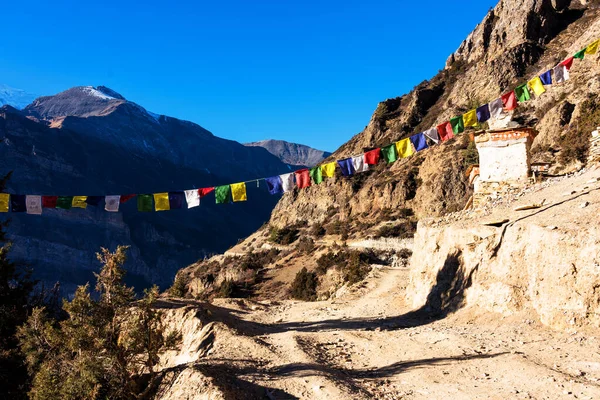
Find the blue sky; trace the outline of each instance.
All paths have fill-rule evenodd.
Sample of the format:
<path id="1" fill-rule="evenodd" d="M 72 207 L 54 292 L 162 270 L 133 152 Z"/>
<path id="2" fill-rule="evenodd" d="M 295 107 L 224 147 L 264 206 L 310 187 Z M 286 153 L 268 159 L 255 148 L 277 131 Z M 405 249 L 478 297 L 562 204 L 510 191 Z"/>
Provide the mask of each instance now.
<path id="1" fill-rule="evenodd" d="M 194 121 L 219 136 L 243 142 L 274 138 L 305 144 L 332 151 L 364 128 L 379 101 L 404 94 L 421 81 L 430 78 L 443 68 L 446 59 L 497 1 L 465 0 L 459 2 L 439 0 L 413 2 L 380 0 L 376 1 L 295 1 L 231 0 L 227 2 L 185 1 L 109 1 L 95 2 L 31 0 L 27 2 L 8 2 L 2 6 L 0 57 L 0 82 L 41 95 L 53 94 L 77 85 L 105 85 L 154 112 Z"/>

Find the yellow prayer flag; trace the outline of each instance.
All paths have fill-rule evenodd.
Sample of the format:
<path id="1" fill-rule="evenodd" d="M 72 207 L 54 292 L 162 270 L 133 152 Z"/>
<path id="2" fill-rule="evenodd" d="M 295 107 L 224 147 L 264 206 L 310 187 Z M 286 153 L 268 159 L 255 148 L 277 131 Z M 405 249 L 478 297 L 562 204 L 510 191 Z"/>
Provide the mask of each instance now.
<path id="1" fill-rule="evenodd" d="M 463 115 L 463 118 L 464 128 L 478 125 L 478 121 L 477 116 L 476 109 L 474 109 L 469 111 Z"/>
<path id="2" fill-rule="evenodd" d="M 10 195 L 5 193 L 0 193 L 0 212 L 7 212 L 9 211 L 9 207 Z"/>
<path id="3" fill-rule="evenodd" d="M 161 193 L 154 193 L 153 196 L 154 196 L 155 208 L 156 211 L 163 211 L 170 210 L 169 196 L 169 192 L 165 192 Z"/>
<path id="4" fill-rule="evenodd" d="M 238 183 L 232 184 L 230 186 L 231 188 L 232 198 L 234 202 L 245 201 L 247 200 L 246 184 L 243 181 L 242 183 Z"/>
<path id="5" fill-rule="evenodd" d="M 589 44 L 591 45 L 588 45 L 585 51 L 585 54 L 593 55 L 596 54 L 597 51 L 600 43 L 600 39 L 599 39 Z"/>
<path id="6" fill-rule="evenodd" d="M 528 86 L 532 89 L 536 96 L 538 97 L 546 91 L 541 80 L 539 76 L 534 78 L 528 82 Z"/>
<path id="7" fill-rule="evenodd" d="M 410 141 L 409 138 L 407 138 L 402 140 L 395 143 L 397 151 L 398 157 L 401 158 L 405 158 L 410 156 L 414 154 L 414 150 Z"/>
<path id="8" fill-rule="evenodd" d="M 87 201 L 87 196 L 73 196 L 72 203 L 72 207 L 79 208 L 83 208 L 83 209 L 87 208 L 87 204 L 86 199 Z"/>
<path id="9" fill-rule="evenodd" d="M 335 161 L 330 163 L 321 165 L 322 176 L 325 177 L 334 177 L 335 175 L 335 171 L 336 165 Z"/>

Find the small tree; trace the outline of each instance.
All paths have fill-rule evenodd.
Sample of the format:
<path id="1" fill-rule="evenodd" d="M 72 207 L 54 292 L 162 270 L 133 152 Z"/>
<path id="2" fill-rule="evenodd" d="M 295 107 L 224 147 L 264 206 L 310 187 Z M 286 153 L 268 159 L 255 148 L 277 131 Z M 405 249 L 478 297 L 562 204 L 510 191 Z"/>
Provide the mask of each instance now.
<path id="1" fill-rule="evenodd" d="M 96 274 L 96 290 L 99 296 L 98 301 L 93 298 L 87 285 L 78 287 L 72 300 L 63 302 L 63 309 L 68 315 L 65 320 L 58 322 L 50 318 L 44 309 L 36 308 L 27 322 L 19 331 L 22 350 L 27 355 L 27 364 L 34 382 L 29 396 L 33 399 L 78 399 L 82 398 L 91 399 L 107 398 L 132 399 L 145 397 L 153 388 L 157 380 L 156 369 L 160 352 L 175 345 L 181 336 L 176 330 L 167 334 L 160 312 L 153 307 L 159 292 L 156 287 L 146 291 L 144 296 L 139 302 L 134 302 L 135 296 L 134 291 L 123 283 L 126 246 L 119 246 L 114 254 L 103 248 L 97 256 L 103 265 L 100 273 Z M 143 388 L 140 384 L 143 375 L 147 380 Z"/>
<path id="2" fill-rule="evenodd" d="M 304 266 L 301 271 L 298 272 L 294 280 L 291 285 L 291 296 L 296 299 L 301 300 L 308 301 L 312 301 L 316 300 L 317 296 L 316 290 L 318 285 L 318 280 L 317 275 L 313 272 L 309 272 Z"/>

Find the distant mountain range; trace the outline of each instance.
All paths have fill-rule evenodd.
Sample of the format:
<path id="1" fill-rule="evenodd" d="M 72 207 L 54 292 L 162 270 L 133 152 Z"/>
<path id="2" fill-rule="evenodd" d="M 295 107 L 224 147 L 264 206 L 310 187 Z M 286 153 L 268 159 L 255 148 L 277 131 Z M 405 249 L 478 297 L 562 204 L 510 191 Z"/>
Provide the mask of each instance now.
<path id="1" fill-rule="evenodd" d="M 34 100 L 36 96 L 25 91 L 20 89 L 16 89 L 8 86 L 4 84 L 0 84 L 0 106 L 9 105 L 18 109 L 22 109 L 29 104 Z"/>
<path id="2" fill-rule="evenodd" d="M 312 167 L 318 164 L 330 155 L 331 153 L 324 151 L 315 149 L 305 145 L 297 144 L 279 140 L 268 139 L 256 142 L 246 143 L 245 146 L 254 147 L 260 147 L 264 148 L 272 154 L 279 158 L 284 163 L 294 166 L 301 166 Z"/>
<path id="3" fill-rule="evenodd" d="M 75 87 L 53 96 L 40 97 L 20 111 L 6 104 L 0 110 L 0 177 L 12 170 L 13 174 L 8 187 L 10 193 L 60 195 L 100 195 L 162 192 L 220 185 L 280 174 L 289 170 L 289 166 L 263 148 L 245 146 L 237 142 L 220 138 L 195 123 L 153 113 L 106 87 Z M 14 243 L 12 253 L 14 258 L 32 265 L 37 278 L 49 284 L 59 280 L 67 293 L 92 278 L 92 272 L 99 267 L 94 256 L 101 246 L 113 249 L 119 244 L 129 245 L 128 277 L 138 289 L 157 284 L 164 288 L 170 284 L 177 270 L 207 255 L 223 251 L 255 230 L 268 218 L 279 197 L 269 195 L 264 185 L 250 184 L 248 188 L 250 202 L 230 205 L 215 205 L 214 195 L 202 199 L 201 206 L 190 210 L 144 213 L 137 212 L 135 199 L 122 205 L 120 213 L 108 213 L 101 208 L 74 209 L 69 211 L 46 209 L 44 215 L 10 214 L 9 234 Z"/>

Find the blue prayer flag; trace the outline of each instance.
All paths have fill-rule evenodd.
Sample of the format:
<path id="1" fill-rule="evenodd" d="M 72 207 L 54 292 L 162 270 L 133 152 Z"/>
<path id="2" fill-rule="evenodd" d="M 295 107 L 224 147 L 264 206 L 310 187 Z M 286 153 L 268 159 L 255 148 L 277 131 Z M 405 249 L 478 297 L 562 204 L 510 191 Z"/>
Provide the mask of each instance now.
<path id="1" fill-rule="evenodd" d="M 269 193 L 273 195 L 283 193 L 284 191 L 283 192 L 282 180 L 280 176 L 277 176 L 273 177 L 265 178 L 265 180 Z"/>
<path id="2" fill-rule="evenodd" d="M 490 119 L 490 113 L 489 104 L 484 104 L 486 105 L 481 106 L 476 109 L 476 111 L 478 122 L 482 123 L 485 122 Z"/>
<path id="3" fill-rule="evenodd" d="M 346 159 L 340 160 L 337 161 L 337 162 L 341 170 L 343 176 L 349 176 L 354 174 L 355 172 L 351 157 Z"/>
<path id="4" fill-rule="evenodd" d="M 168 193 L 169 201 L 169 207 L 171 210 L 175 209 L 179 209 L 183 208 L 183 206 L 185 199 L 185 195 L 183 191 L 176 191 L 174 192 L 170 192 Z"/>
<path id="5" fill-rule="evenodd" d="M 425 136 L 423 133 L 419 133 L 415 135 L 414 135 L 409 138 L 414 147 L 417 152 L 425 149 L 428 147 Z"/>
<path id="6" fill-rule="evenodd" d="M 86 200 L 84 201 L 88 204 L 94 206 L 98 206 L 101 200 L 104 199 L 104 196 L 87 196 Z"/>
<path id="7" fill-rule="evenodd" d="M 24 195 L 10 195 L 11 209 L 12 212 L 26 212 L 26 196 Z"/>
<path id="8" fill-rule="evenodd" d="M 551 85 L 552 83 L 552 70 L 549 70 L 539 76 L 543 84 L 546 85 Z"/>

